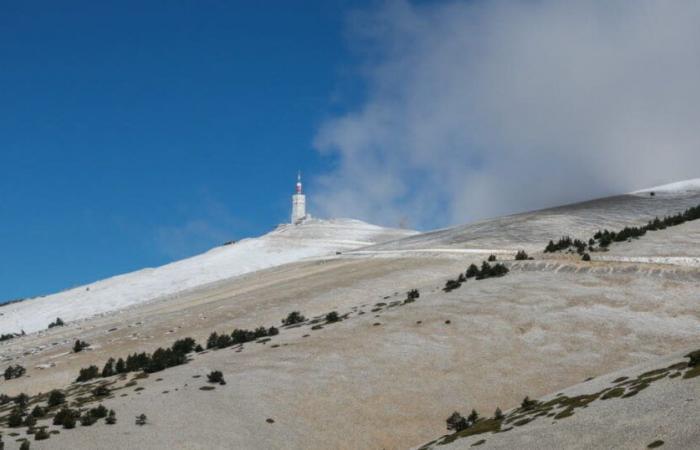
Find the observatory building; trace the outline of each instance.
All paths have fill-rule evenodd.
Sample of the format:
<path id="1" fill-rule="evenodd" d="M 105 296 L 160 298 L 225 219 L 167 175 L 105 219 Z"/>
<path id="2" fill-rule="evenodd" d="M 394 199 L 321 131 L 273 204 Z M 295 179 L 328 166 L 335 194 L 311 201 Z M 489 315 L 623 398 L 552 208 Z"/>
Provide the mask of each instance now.
<path id="1" fill-rule="evenodd" d="M 307 216 L 305 208 L 305 196 L 302 191 L 301 175 L 299 171 L 297 178 L 295 193 L 292 197 L 292 206 L 291 223 L 294 225 L 298 224 L 304 220 Z"/>

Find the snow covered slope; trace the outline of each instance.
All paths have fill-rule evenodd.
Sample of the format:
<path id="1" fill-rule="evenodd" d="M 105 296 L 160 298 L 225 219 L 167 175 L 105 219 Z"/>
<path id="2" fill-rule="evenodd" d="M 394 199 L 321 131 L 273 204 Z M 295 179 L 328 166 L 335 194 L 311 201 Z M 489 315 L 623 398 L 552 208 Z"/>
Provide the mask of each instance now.
<path id="1" fill-rule="evenodd" d="M 131 306 L 208 283 L 229 278 L 311 257 L 315 257 L 404 237 L 411 235 L 413 231 L 383 228 L 356 220 L 346 219 L 325 220 L 311 219 L 298 226 L 281 225 L 275 230 L 261 237 L 242 240 L 234 244 L 217 247 L 203 254 L 155 268 L 150 268 L 117 276 L 55 294 L 11 304 L 0 306 L 0 332 L 4 333 L 24 331 L 28 333 L 46 328 L 57 316 L 66 321 L 81 319 Z"/>

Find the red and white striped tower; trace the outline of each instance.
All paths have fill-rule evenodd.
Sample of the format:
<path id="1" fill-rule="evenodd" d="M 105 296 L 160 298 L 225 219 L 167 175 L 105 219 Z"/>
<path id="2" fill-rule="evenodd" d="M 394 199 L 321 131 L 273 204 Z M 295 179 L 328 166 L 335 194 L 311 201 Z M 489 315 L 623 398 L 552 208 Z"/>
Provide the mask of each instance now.
<path id="1" fill-rule="evenodd" d="M 305 207 L 305 196 L 302 192 L 302 188 L 301 175 L 299 171 L 298 173 L 295 193 L 292 197 L 292 208 L 291 223 L 296 224 L 300 223 L 306 216 Z"/>

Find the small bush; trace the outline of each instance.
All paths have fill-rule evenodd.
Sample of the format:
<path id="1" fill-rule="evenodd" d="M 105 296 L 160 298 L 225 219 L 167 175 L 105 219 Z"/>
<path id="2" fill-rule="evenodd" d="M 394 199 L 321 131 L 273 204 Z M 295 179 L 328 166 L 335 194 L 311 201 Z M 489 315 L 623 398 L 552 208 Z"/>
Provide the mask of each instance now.
<path id="1" fill-rule="evenodd" d="M 467 419 L 468 422 L 472 424 L 473 424 L 477 421 L 479 416 L 475 409 L 473 409 Z"/>
<path id="2" fill-rule="evenodd" d="M 96 421 L 97 419 L 88 412 L 85 412 L 80 418 L 80 422 L 82 426 L 89 426 L 93 425 Z"/>
<path id="3" fill-rule="evenodd" d="M 411 299 L 414 300 L 419 298 L 420 296 L 419 290 L 417 289 L 412 289 L 407 292 L 407 299 Z"/>
<path id="4" fill-rule="evenodd" d="M 31 415 L 36 418 L 41 418 L 45 416 L 46 414 L 46 409 L 40 406 L 41 405 L 37 405 L 31 410 Z"/>
<path id="5" fill-rule="evenodd" d="M 282 320 L 282 324 L 286 326 L 288 326 L 304 322 L 307 319 L 298 311 L 294 311 L 290 313 L 289 313 L 287 317 L 283 319 Z"/>
<path id="6" fill-rule="evenodd" d="M 37 430 L 35 434 L 35 440 L 39 441 L 40 440 L 44 440 L 49 439 L 50 435 L 46 428 L 42 428 L 38 430 Z"/>
<path id="7" fill-rule="evenodd" d="M 13 428 L 21 426 L 23 422 L 23 410 L 19 407 L 15 407 L 10 413 L 7 419 L 7 423 L 9 427 Z"/>
<path id="8" fill-rule="evenodd" d="M 37 420 L 33 415 L 28 415 L 24 418 L 24 422 L 23 425 L 29 428 L 33 428 L 36 424 Z"/>
<path id="9" fill-rule="evenodd" d="M 13 398 L 13 402 L 20 408 L 23 410 L 25 409 L 28 403 L 29 399 L 29 398 L 26 393 L 21 393 L 19 394 Z"/>
<path id="10" fill-rule="evenodd" d="M 92 408 L 89 410 L 89 414 L 96 419 L 105 418 L 108 414 L 108 410 L 101 404 L 96 407 Z"/>
<path id="11" fill-rule="evenodd" d="M 53 322 L 51 322 L 48 326 L 49 330 L 51 328 L 62 326 L 66 325 L 65 324 L 64 321 L 60 318 L 58 318 Z"/>
<path id="12" fill-rule="evenodd" d="M 25 374 L 26 370 L 23 366 L 19 365 L 14 365 L 16 366 L 8 366 L 4 373 L 4 378 L 7 380 L 18 378 Z"/>
<path id="13" fill-rule="evenodd" d="M 77 353 L 90 346 L 87 342 L 77 339 L 74 344 L 73 349 L 74 352 Z"/>
<path id="14" fill-rule="evenodd" d="M 30 442 L 27 440 L 23 440 L 21 446 L 20 444 L 19 450 L 30 450 Z"/>
<path id="15" fill-rule="evenodd" d="M 112 409 L 110 409 L 108 415 L 105 420 L 105 423 L 109 425 L 113 425 L 116 424 L 117 421 L 115 411 Z"/>
<path id="16" fill-rule="evenodd" d="M 692 367 L 695 367 L 700 365 L 700 350 L 696 350 L 686 355 L 686 357 L 690 359 L 688 365 Z"/>
<path id="17" fill-rule="evenodd" d="M 444 288 L 443 289 L 444 292 L 449 292 L 458 288 L 462 285 L 459 281 L 450 279 L 446 283 Z"/>
<path id="18" fill-rule="evenodd" d="M 58 390 L 52 390 L 49 395 L 47 403 L 49 407 L 54 407 L 62 404 L 65 403 L 65 395 L 62 391 Z"/>
<path id="19" fill-rule="evenodd" d="M 209 382 L 212 383 L 217 383 L 223 385 L 225 384 L 225 381 L 222 372 L 217 370 L 218 371 L 211 371 L 207 376 Z"/>
<path id="20" fill-rule="evenodd" d="M 476 265 L 472 263 L 468 268 L 465 274 L 467 278 L 470 278 L 475 277 L 479 275 L 479 269 Z"/>
<path id="21" fill-rule="evenodd" d="M 116 373 L 115 370 L 114 366 L 115 362 L 114 358 L 109 358 L 102 370 L 101 375 L 101 377 L 108 377 L 113 375 Z"/>
<path id="22" fill-rule="evenodd" d="M 66 428 L 74 428 L 76 418 L 80 416 L 80 412 L 78 410 L 74 410 L 66 406 L 64 406 L 57 412 L 53 419 L 53 425 L 62 425 Z"/>
<path id="23" fill-rule="evenodd" d="M 488 257 L 488 261 L 491 262 L 495 262 L 497 260 L 496 255 L 492 254 Z"/>
<path id="24" fill-rule="evenodd" d="M 107 396 L 111 393 L 110 392 L 109 388 L 105 386 L 98 386 L 92 390 L 93 395 L 97 397 L 102 397 Z"/>
<path id="25" fill-rule="evenodd" d="M 82 382 L 90 380 L 99 377 L 100 373 L 98 368 L 94 365 L 88 366 L 90 367 L 80 369 L 79 375 L 76 380 L 78 382 Z"/>
<path id="26" fill-rule="evenodd" d="M 326 322 L 331 323 L 338 322 L 340 319 L 338 314 L 336 311 L 332 311 L 327 314 L 325 318 Z"/>
<path id="27" fill-rule="evenodd" d="M 524 410 L 529 410 L 537 406 L 538 402 L 535 400 L 530 399 L 527 395 L 523 400 L 521 404 L 521 408 Z"/>
<path id="28" fill-rule="evenodd" d="M 515 260 L 527 260 L 528 258 L 528 256 L 526 252 L 522 250 L 519 250 L 516 254 L 515 256 Z"/>
<path id="29" fill-rule="evenodd" d="M 494 418 L 497 420 L 502 420 L 504 419 L 504 415 L 499 407 L 497 407 L 494 414 Z"/>
<path id="30" fill-rule="evenodd" d="M 455 412 L 446 420 L 447 430 L 459 432 L 469 427 L 467 420 L 459 412 Z"/>
<path id="31" fill-rule="evenodd" d="M 135 424 L 141 426 L 147 424 L 147 416 L 143 413 L 138 416 L 136 416 Z"/>
<path id="32" fill-rule="evenodd" d="M 194 350 L 194 351 L 198 353 L 204 351 L 204 348 L 199 344 L 197 344 Z"/>
<path id="33" fill-rule="evenodd" d="M 589 253 L 584 253 L 582 257 L 582 261 L 591 261 L 591 258 Z"/>

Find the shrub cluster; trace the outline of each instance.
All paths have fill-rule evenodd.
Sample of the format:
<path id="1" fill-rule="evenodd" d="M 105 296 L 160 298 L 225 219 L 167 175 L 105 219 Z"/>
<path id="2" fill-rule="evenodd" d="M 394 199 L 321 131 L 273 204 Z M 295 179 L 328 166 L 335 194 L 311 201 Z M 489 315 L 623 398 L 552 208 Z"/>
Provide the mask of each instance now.
<path id="1" fill-rule="evenodd" d="M 0 342 L 12 339 L 18 336 L 20 336 L 20 334 L 12 333 L 8 333 L 4 334 L 0 334 Z"/>
<path id="2" fill-rule="evenodd" d="M 53 425 L 61 425 L 65 428 L 71 429 L 75 427 L 76 420 L 80 418 L 80 411 L 76 409 L 72 409 L 64 405 L 56 414 L 53 419 Z"/>
<path id="3" fill-rule="evenodd" d="M 464 273 L 460 273 L 456 280 L 452 279 L 447 281 L 443 290 L 445 292 L 449 292 L 460 287 L 462 283 L 466 282 L 470 278 L 474 278 L 477 280 L 481 280 L 496 277 L 501 277 L 507 274 L 510 270 L 502 263 L 497 263 L 493 265 L 486 261 L 483 261 L 480 269 L 476 264 L 471 264 Z"/>
<path id="4" fill-rule="evenodd" d="M 106 377 L 118 374 L 143 370 L 144 372 L 151 373 L 161 371 L 167 368 L 183 364 L 187 362 L 187 354 L 193 351 L 196 345 L 194 339 L 189 337 L 175 341 L 171 347 L 165 349 L 160 347 L 150 354 L 144 352 L 131 354 L 125 360 L 120 358 L 115 362 L 114 358 L 109 358 L 101 372 L 96 366 L 92 365 L 87 368 L 82 368 L 76 381 L 80 382 L 100 377 Z"/>
<path id="5" fill-rule="evenodd" d="M 329 323 L 334 323 L 339 321 L 341 319 L 336 311 L 331 311 L 333 312 L 329 312 L 325 317 L 326 322 Z"/>
<path id="6" fill-rule="evenodd" d="M 4 375 L 4 379 L 8 380 L 21 377 L 25 372 L 26 374 L 26 370 L 23 366 L 19 365 L 14 365 L 16 366 L 10 366 L 5 370 Z"/>
<path id="7" fill-rule="evenodd" d="M 454 412 L 446 421 L 447 425 L 447 429 L 452 431 L 459 432 L 464 430 L 472 426 L 479 420 L 479 416 L 477 412 L 473 409 L 469 416 L 466 418 L 462 416 L 459 412 Z"/>
<path id="8" fill-rule="evenodd" d="M 304 322 L 307 319 L 298 311 L 294 311 L 290 313 L 289 312 L 288 316 L 281 321 L 284 326 L 288 326 Z"/>
<path id="9" fill-rule="evenodd" d="M 263 337 L 274 336 L 280 333 L 276 327 L 271 327 L 267 329 L 264 327 L 259 327 L 254 330 L 236 329 L 230 334 L 219 334 L 215 332 L 212 333 L 207 340 L 207 349 L 219 349 L 249 342 Z"/>
<path id="10" fill-rule="evenodd" d="M 51 328 L 62 326 L 66 325 L 65 324 L 64 321 L 60 318 L 58 318 L 53 322 L 51 322 L 48 326 L 49 330 Z"/>
<path id="11" fill-rule="evenodd" d="M 682 224 L 688 221 L 700 219 L 700 205 L 693 207 L 691 207 L 680 213 L 660 219 L 657 217 L 650 221 L 645 225 L 638 227 L 625 227 L 619 231 L 601 230 L 597 231 L 591 239 L 586 243 L 577 239 L 573 240 L 567 236 L 562 238 L 556 243 L 550 240 L 545 249 L 545 253 L 551 253 L 575 247 L 576 251 L 579 255 L 584 255 L 587 247 L 592 252 L 596 244 L 603 249 L 607 248 L 614 242 L 622 242 L 645 235 L 647 231 L 653 231 L 662 230 L 670 226 L 674 226 Z"/>

